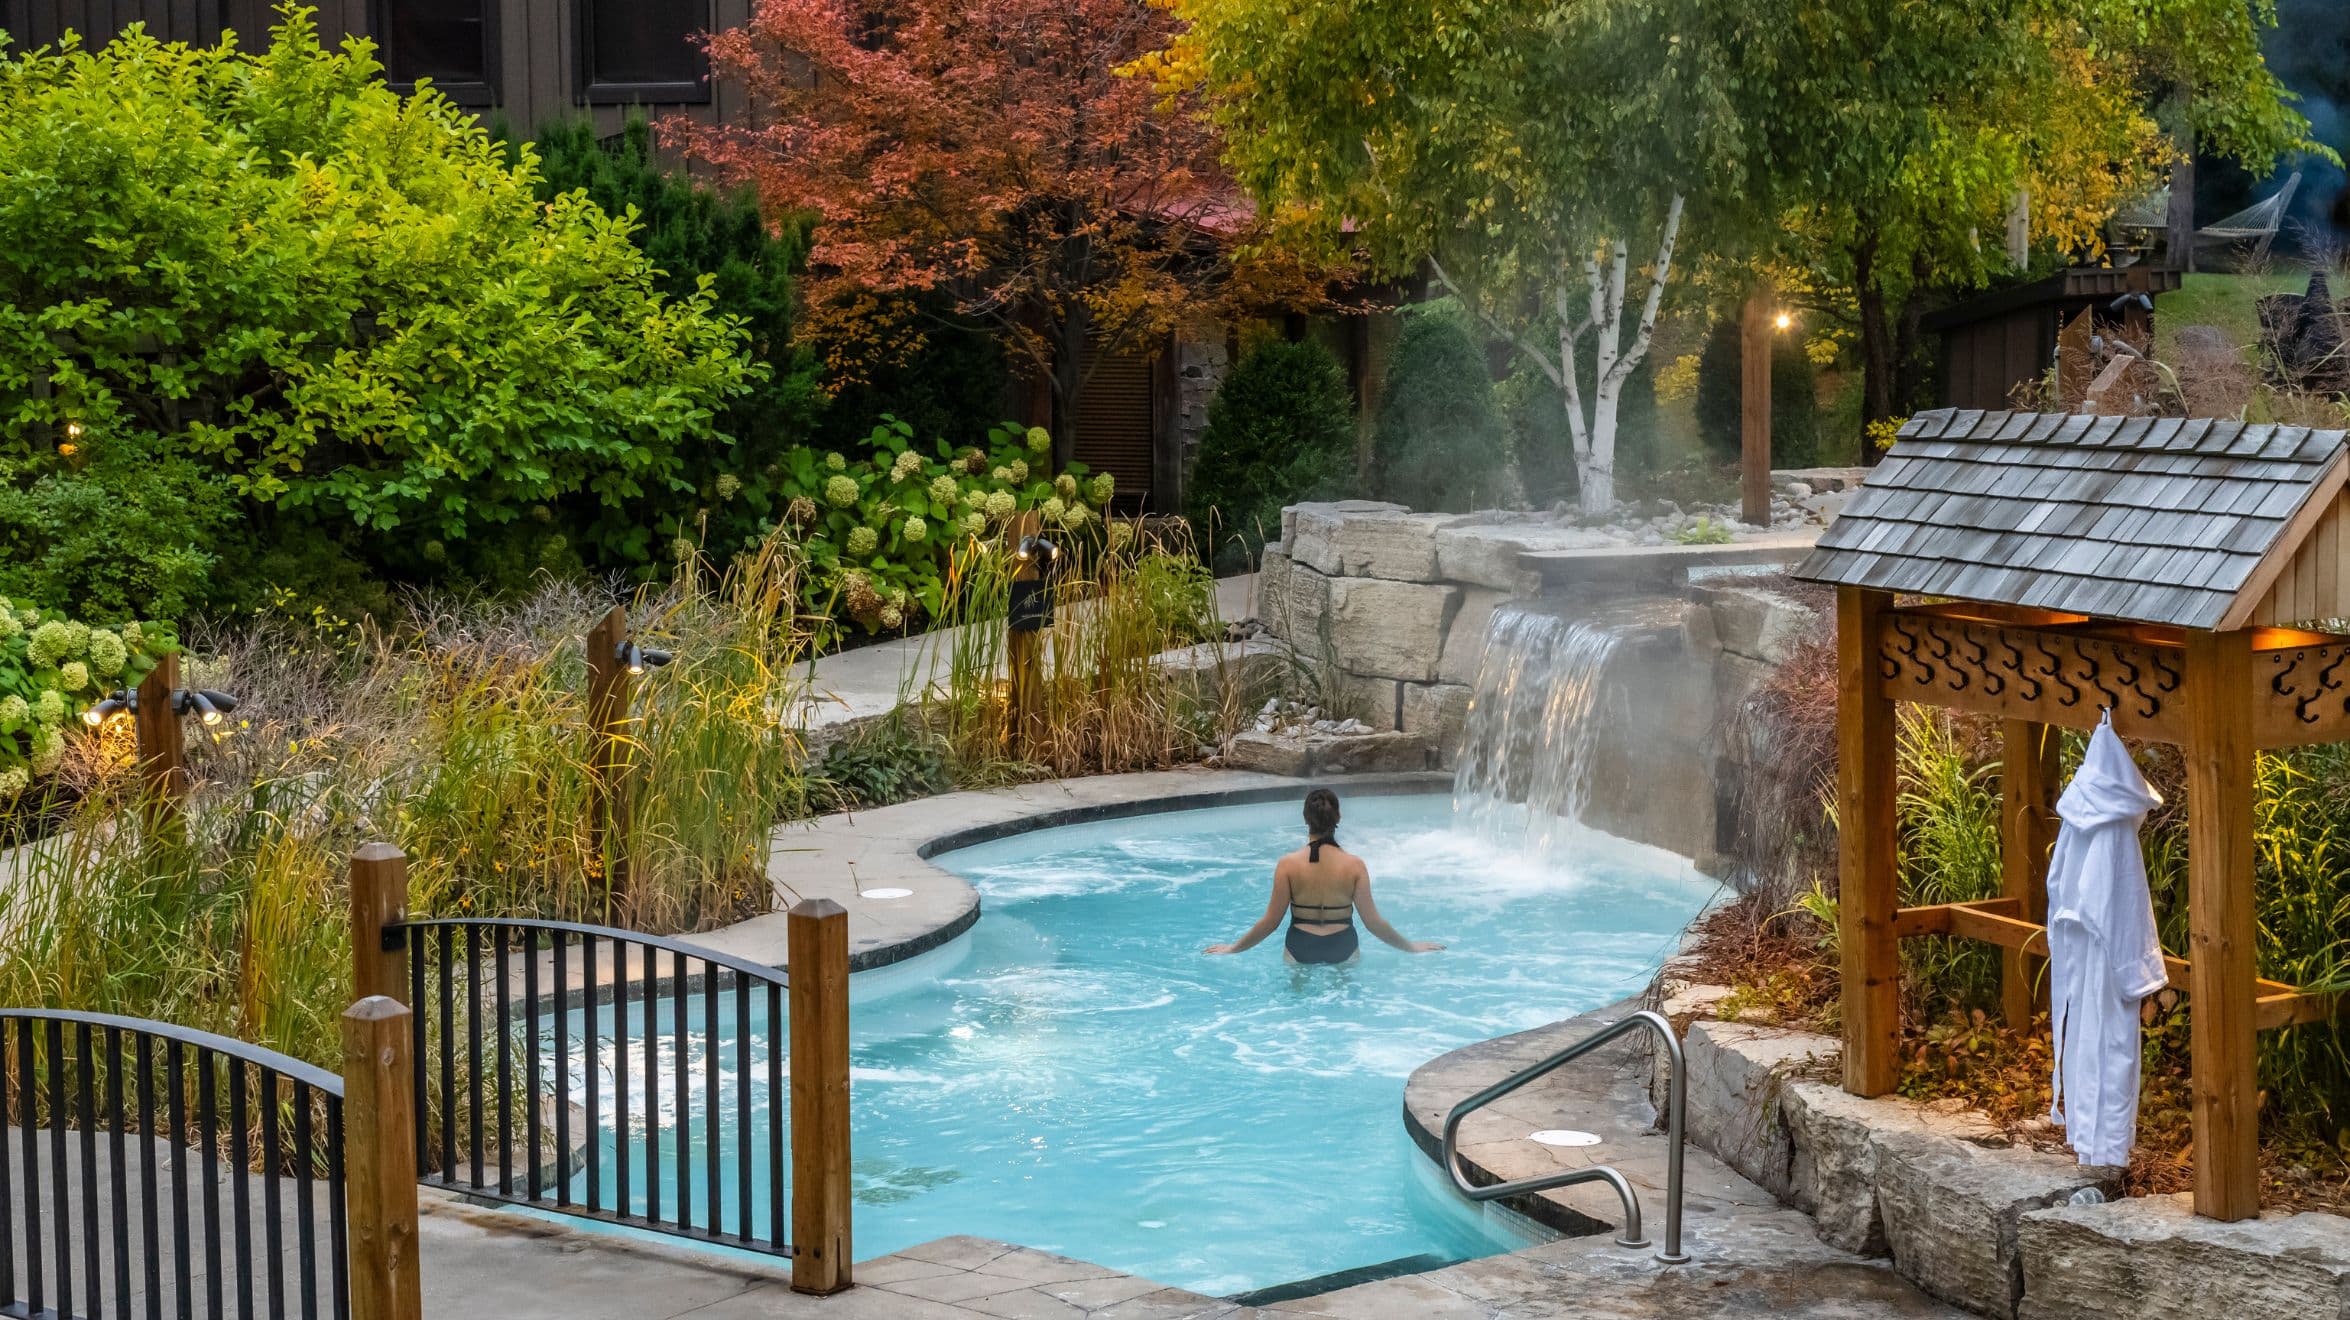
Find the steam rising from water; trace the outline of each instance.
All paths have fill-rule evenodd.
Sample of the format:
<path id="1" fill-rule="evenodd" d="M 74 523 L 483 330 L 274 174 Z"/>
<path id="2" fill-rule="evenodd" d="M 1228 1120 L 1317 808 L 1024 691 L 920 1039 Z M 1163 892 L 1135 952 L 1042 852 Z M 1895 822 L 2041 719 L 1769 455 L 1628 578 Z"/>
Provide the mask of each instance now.
<path id="1" fill-rule="evenodd" d="M 1605 710 L 1602 676 L 1620 640 L 1610 631 L 1548 613 L 1507 606 L 1494 612 L 1467 719 L 1455 777 L 1455 823 L 1501 845 L 1538 855 L 1548 854 L 1577 828 L 1589 799 Z"/>

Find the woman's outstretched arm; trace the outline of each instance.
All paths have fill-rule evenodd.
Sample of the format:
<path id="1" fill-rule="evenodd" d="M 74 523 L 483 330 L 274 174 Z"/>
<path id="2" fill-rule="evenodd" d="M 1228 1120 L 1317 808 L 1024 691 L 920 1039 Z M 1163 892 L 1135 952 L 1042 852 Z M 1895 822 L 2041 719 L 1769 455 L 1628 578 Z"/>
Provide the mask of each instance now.
<path id="1" fill-rule="evenodd" d="M 1239 953 L 1253 947 L 1276 929 L 1289 906 L 1290 894 L 1289 880 L 1284 869 L 1277 864 L 1268 905 L 1264 913 L 1252 927 L 1233 943 L 1209 946 L 1204 952 L 1211 955 Z"/>
<path id="2" fill-rule="evenodd" d="M 1420 953 L 1440 951 L 1445 947 L 1440 943 L 1408 940 L 1379 913 L 1372 895 L 1370 879 L 1366 870 L 1356 885 L 1355 906 L 1365 928 L 1386 943 L 1407 953 Z"/>

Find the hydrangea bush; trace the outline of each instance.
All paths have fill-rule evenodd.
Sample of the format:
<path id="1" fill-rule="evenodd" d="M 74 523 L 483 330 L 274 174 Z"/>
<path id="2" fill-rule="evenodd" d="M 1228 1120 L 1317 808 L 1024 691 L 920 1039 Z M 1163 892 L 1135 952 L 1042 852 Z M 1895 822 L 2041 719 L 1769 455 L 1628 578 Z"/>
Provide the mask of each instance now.
<path id="1" fill-rule="evenodd" d="M 52 772 L 64 754 L 70 722 L 111 691 L 136 686 L 163 656 L 176 649 L 176 640 L 167 625 L 134 621 L 112 628 L 93 625 L 0 596 L 0 809 L 25 792 L 34 776 Z"/>
<path id="2" fill-rule="evenodd" d="M 828 604 L 834 625 L 845 632 L 852 625 L 869 633 L 899 631 L 940 613 L 956 553 L 1025 509 L 1040 510 L 1047 529 L 1073 535 L 1100 528 L 1116 487 L 1110 473 L 1090 474 L 1082 464 L 1070 463 L 1057 475 L 1047 475 L 1051 438 L 1044 429 L 1001 424 L 988 433 L 987 445 L 956 448 L 942 440 L 925 453 L 908 423 L 886 418 L 865 441 L 866 455 L 853 458 L 835 451 L 795 450 L 783 463 L 784 515 L 809 559 L 815 601 Z"/>

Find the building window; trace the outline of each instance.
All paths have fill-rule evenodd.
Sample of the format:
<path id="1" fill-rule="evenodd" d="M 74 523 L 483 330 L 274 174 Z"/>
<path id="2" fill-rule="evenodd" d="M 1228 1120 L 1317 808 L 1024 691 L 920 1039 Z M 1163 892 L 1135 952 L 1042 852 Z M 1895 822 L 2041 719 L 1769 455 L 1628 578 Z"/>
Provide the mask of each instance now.
<path id="1" fill-rule="evenodd" d="M 497 0 L 379 0 L 376 27 L 386 80 L 403 89 L 424 78 L 461 105 L 484 106 L 496 103 Z"/>
<path id="2" fill-rule="evenodd" d="M 644 102 L 705 103 L 709 101 L 709 65 L 700 41 L 712 26 L 709 0 L 582 0 L 582 52 L 584 99 L 591 104 Z"/>

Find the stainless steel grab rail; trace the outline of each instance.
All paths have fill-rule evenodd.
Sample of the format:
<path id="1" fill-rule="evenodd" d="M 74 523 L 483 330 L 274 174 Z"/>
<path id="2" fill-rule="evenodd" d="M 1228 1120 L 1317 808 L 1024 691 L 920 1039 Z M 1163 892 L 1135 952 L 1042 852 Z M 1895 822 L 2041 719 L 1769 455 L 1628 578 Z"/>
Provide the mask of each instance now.
<path id="1" fill-rule="evenodd" d="M 1624 1208 L 1624 1225 L 1616 1241 L 1620 1245 L 1637 1248 L 1646 1246 L 1638 1197 L 1626 1178 L 1612 1166 L 1598 1165 L 1481 1187 L 1470 1184 L 1460 1170 L 1457 1147 L 1458 1129 L 1467 1115 L 1621 1036 L 1643 1027 L 1654 1031 L 1665 1044 L 1670 1065 L 1667 1102 L 1668 1142 L 1665 1243 L 1658 1259 L 1675 1265 L 1689 1260 L 1681 1248 L 1685 1094 L 1684 1050 L 1669 1021 L 1656 1011 L 1643 1010 L 1604 1026 L 1593 1034 L 1463 1100 L 1449 1112 L 1442 1131 L 1442 1159 L 1447 1173 L 1457 1190 L 1474 1201 L 1490 1201 L 1517 1194 L 1592 1181 L 1605 1181 L 1617 1194 Z"/>

